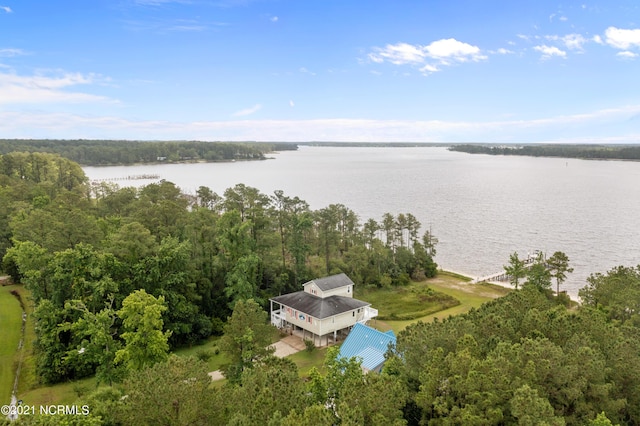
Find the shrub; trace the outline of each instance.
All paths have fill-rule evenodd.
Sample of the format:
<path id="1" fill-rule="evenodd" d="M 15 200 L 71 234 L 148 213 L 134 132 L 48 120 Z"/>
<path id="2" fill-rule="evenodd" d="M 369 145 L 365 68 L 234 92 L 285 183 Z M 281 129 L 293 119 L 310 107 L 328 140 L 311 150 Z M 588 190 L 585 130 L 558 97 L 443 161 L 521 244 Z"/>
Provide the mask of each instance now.
<path id="1" fill-rule="evenodd" d="M 316 347 L 313 341 L 308 339 L 304 339 L 304 341 L 307 353 L 308 352 L 312 352 L 314 351 Z"/>
<path id="2" fill-rule="evenodd" d="M 196 352 L 196 358 L 202 361 L 207 362 L 212 356 L 212 352 L 209 350 L 205 349 L 201 349 Z"/>

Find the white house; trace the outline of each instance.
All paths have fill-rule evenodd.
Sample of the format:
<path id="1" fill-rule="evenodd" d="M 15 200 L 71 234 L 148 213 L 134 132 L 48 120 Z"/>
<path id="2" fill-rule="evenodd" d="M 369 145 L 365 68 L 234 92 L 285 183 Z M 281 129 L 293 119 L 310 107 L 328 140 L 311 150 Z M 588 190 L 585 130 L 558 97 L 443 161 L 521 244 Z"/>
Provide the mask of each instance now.
<path id="1" fill-rule="evenodd" d="M 301 332 L 302 336 L 311 340 L 318 346 L 328 345 L 330 341 L 336 342 L 338 333 L 349 330 L 357 323 L 363 324 L 378 315 L 378 311 L 371 307 L 369 303 L 353 298 L 353 282 L 343 273 L 337 275 L 316 279 L 303 284 L 304 290 L 275 297 L 270 299 L 271 323 L 282 330 L 286 328 L 294 332 Z"/>

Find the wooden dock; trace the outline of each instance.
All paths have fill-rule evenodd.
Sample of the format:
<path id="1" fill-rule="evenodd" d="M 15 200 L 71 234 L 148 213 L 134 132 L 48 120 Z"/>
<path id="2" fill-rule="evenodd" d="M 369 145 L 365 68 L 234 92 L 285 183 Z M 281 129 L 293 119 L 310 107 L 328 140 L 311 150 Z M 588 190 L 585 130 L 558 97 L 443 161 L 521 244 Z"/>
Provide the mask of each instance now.
<path id="1" fill-rule="evenodd" d="M 471 284 L 474 284 L 484 282 L 507 282 L 510 280 L 510 276 L 504 270 L 489 275 L 478 277 L 470 281 Z M 534 255 L 529 255 L 524 261 L 524 267 L 529 268 L 535 264 L 538 256 L 539 252 L 535 251 Z"/>
<path id="2" fill-rule="evenodd" d="M 136 180 L 155 180 L 160 179 L 160 175 L 156 174 L 140 174 L 138 175 L 131 175 L 119 177 L 101 178 L 91 180 L 92 183 L 106 182 L 111 181 Z"/>

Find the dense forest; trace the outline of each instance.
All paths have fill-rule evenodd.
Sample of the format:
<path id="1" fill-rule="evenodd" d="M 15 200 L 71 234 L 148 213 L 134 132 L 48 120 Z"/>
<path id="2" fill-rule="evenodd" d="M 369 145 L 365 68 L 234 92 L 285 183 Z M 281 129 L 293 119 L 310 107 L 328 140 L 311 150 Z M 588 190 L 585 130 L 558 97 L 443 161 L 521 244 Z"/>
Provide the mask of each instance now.
<path id="1" fill-rule="evenodd" d="M 219 195 L 202 186 L 195 197 L 182 194 L 174 184 L 164 181 L 138 189 L 118 187 L 107 183 L 88 186 L 81 168 L 69 160 L 47 153 L 13 153 L 0 156 L 0 244 L 3 269 L 30 290 L 36 309 L 38 376 L 47 384 L 98 373 L 110 381 L 117 372 L 111 369 L 118 346 L 126 341 L 126 320 L 118 316 L 128 297 L 141 290 L 138 303 L 167 305 L 162 311 L 163 330 L 171 347 L 192 343 L 218 332 L 237 301 L 252 298 L 265 306 L 270 296 L 299 290 L 303 281 L 343 271 L 358 285 L 379 286 L 399 285 L 436 274 L 434 239 L 428 232 L 420 235 L 420 224 L 412 214 L 384 215 L 380 223 L 371 219 L 362 224 L 354 211 L 338 203 L 313 211 L 304 200 L 277 191 L 270 196 L 240 183 Z M 94 327 L 102 327 L 103 341 L 93 342 L 98 333 Z M 84 347 L 83 357 L 77 351 Z"/>
<path id="2" fill-rule="evenodd" d="M 640 420 L 640 354 L 639 317 L 636 310 L 640 285 L 640 268 L 621 268 L 593 276 L 582 294 L 586 302 L 580 308 L 568 309 L 551 295 L 527 283 L 520 289 L 468 313 L 432 323 L 415 323 L 399 334 L 397 346 L 388 350 L 386 365 L 381 373 L 364 374 L 357 359 L 337 358 L 337 347 L 328 349 L 323 369 L 312 369 L 307 378 L 301 378 L 295 364 L 288 359 L 275 358 L 264 346 L 267 314 L 253 300 L 238 301 L 226 325 L 222 345 L 235 345 L 237 360 L 245 366 L 236 379 L 222 386 L 212 386 L 204 362 L 194 358 L 170 356 L 142 368 L 132 368 L 119 384 L 100 388 L 83 396 L 76 404 L 91 407 L 89 416 L 72 416 L 68 424 L 145 425 L 364 425 L 587 425 L 639 424 Z M 18 425 L 57 424 L 55 420 L 22 416 Z M 610 290 L 622 282 L 632 297 L 613 296 Z M 161 309 L 150 310 L 157 315 Z"/>
<path id="3" fill-rule="evenodd" d="M 557 157 L 602 160 L 640 160 L 640 146 L 634 145 L 566 145 L 562 144 L 526 145 L 508 146 L 502 145 L 498 146 L 494 145 L 478 144 L 460 144 L 451 146 L 448 150 L 476 154 L 503 155 L 533 156 L 538 157 Z"/>
<path id="4" fill-rule="evenodd" d="M 278 191 L 268 195 L 240 183 L 219 195 L 202 186 L 195 196 L 185 196 L 170 182 L 163 181 L 140 188 L 122 188 L 106 183 L 91 187 L 78 164 L 51 153 L 10 153 L 1 156 L 0 186 L 0 253 L 3 270 L 29 290 L 34 304 L 36 372 L 41 383 L 54 383 L 94 375 L 103 386 L 84 395 L 77 405 L 91 406 L 90 415 L 63 419 L 69 424 L 315 425 L 583 425 L 640 424 L 640 267 L 621 267 L 591 276 L 581 292 L 582 306 L 572 306 L 551 291 L 551 273 L 528 274 L 518 289 L 469 313 L 430 323 L 415 322 L 400 333 L 381 374 L 364 374 L 356 359 L 340 359 L 335 348 L 328 349 L 324 366 L 302 379 L 292 360 L 275 358 L 265 346 L 271 332 L 264 307 L 269 296 L 299 289 L 304 280 L 344 271 L 359 286 L 397 286 L 436 275 L 435 253 L 436 237 L 420 231 L 420 224 L 410 212 L 362 222 L 347 206 L 336 204 L 312 211 L 305 201 Z M 212 386 L 204 361 L 169 355 L 172 348 L 198 341 L 222 333 L 219 346 L 232 360 L 225 370 L 228 380 L 223 386 Z M 59 424 L 61 417 L 21 417 L 17 424 Z"/>
<path id="5" fill-rule="evenodd" d="M 292 143 L 222 142 L 180 141 L 141 141 L 119 140 L 36 140 L 14 139 L 0 139 L 0 155 L 16 152 L 33 152 L 54 153 L 84 166 L 125 165 L 140 163 L 215 161 L 250 160 L 265 159 L 265 154 L 275 151 L 296 150 L 298 145 Z"/>

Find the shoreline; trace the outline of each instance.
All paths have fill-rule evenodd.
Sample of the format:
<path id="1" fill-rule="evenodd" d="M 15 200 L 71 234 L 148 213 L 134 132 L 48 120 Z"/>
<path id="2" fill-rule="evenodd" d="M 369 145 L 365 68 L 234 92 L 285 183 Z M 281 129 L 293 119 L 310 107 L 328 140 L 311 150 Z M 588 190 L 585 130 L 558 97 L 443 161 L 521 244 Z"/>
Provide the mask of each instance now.
<path id="1" fill-rule="evenodd" d="M 463 272 L 446 269 L 439 269 L 438 272 L 447 273 L 460 276 L 468 279 L 469 280 L 466 284 L 474 285 L 475 284 L 486 283 L 495 285 L 510 289 L 515 290 L 513 286 L 509 282 L 495 281 L 477 281 L 482 277 L 473 277 L 469 274 Z M 569 298 L 570 300 L 579 304 L 581 303 L 579 298 L 575 295 L 565 292 L 565 293 Z"/>

